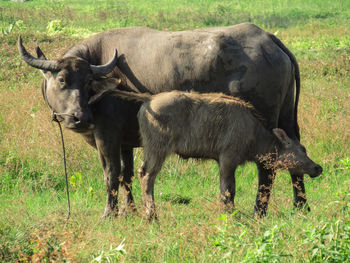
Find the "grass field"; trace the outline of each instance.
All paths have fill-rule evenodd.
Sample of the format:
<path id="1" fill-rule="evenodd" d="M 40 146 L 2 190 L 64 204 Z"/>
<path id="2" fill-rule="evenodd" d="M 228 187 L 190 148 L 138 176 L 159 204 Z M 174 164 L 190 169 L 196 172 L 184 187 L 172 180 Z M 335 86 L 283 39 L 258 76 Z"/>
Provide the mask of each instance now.
<path id="1" fill-rule="evenodd" d="M 299 0 L 231 1 L 197 0 L 117 1 L 99 0 L 53 1 L 33 0 L 22 3 L 0 0 L 0 262 L 200 262 L 350 262 L 350 44 L 350 1 L 330 0 Z M 162 30 L 178 30 L 235 24 L 250 21 L 277 35 L 296 56 L 300 64 L 302 85 L 299 112 L 302 140 L 311 158 L 323 166 L 324 173 L 316 179 L 305 178 L 306 190 L 311 212 L 306 214 L 293 208 L 290 175 L 280 172 L 275 182 L 267 218 L 257 220 L 252 214 L 257 185 L 257 170 L 252 164 L 240 167 L 237 174 L 236 212 L 231 215 L 223 214 L 219 207 L 218 167 L 214 161 L 184 161 L 173 155 L 165 164 L 156 182 L 155 196 L 159 214 L 159 223 L 149 223 L 143 218 L 139 182 L 135 178 L 133 191 L 138 207 L 138 213 L 124 218 L 101 220 L 105 199 L 105 190 L 102 171 L 96 152 L 77 135 L 65 130 L 72 205 L 72 217 L 66 225 L 66 196 L 58 128 L 50 120 L 50 114 L 41 96 L 40 85 L 42 77 L 40 72 L 22 63 L 15 44 L 20 33 L 26 45 L 32 53 L 36 40 L 49 58 L 55 59 L 69 47 L 96 32 L 112 28 L 128 26 L 147 26 Z M 142 149 L 135 149 L 135 173 L 141 162 Z"/>

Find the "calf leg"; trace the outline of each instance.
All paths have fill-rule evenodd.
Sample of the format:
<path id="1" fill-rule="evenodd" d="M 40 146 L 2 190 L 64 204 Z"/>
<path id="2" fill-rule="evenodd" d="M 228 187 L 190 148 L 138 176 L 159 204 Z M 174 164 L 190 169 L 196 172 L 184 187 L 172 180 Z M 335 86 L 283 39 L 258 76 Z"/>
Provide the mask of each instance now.
<path id="1" fill-rule="evenodd" d="M 304 183 L 304 175 L 302 174 L 291 174 L 292 184 L 293 184 L 294 200 L 294 206 L 298 208 L 307 208 L 307 211 L 310 211 L 310 209 L 307 203 L 305 188 Z"/>
<path id="2" fill-rule="evenodd" d="M 128 209 L 133 212 L 136 211 L 135 205 L 132 193 L 132 182 L 134 175 L 133 171 L 134 167 L 133 162 L 133 148 L 131 147 L 122 146 L 121 149 L 122 164 L 121 165 L 121 176 L 120 181 L 122 189 L 122 194 L 123 198 L 122 205 L 119 212 L 119 215 L 126 215 Z"/>
<path id="3" fill-rule="evenodd" d="M 262 164 L 258 164 L 258 173 L 259 171 L 258 177 L 259 175 L 258 184 L 258 189 L 254 211 L 259 217 L 262 217 L 266 215 L 266 213 L 270 196 L 270 194 L 273 184 L 275 176 L 275 175 L 274 171 L 267 169 L 264 168 Z"/>
<path id="4" fill-rule="evenodd" d="M 142 166 L 139 171 L 140 185 L 141 185 L 142 195 L 143 202 L 146 210 L 146 216 L 149 220 L 153 219 L 157 219 L 155 203 L 154 202 L 154 185 L 156 177 L 161 168 L 166 156 L 165 154 L 161 155 L 153 156 L 147 153 L 147 149 L 144 148 L 144 162 Z"/>
<path id="5" fill-rule="evenodd" d="M 237 165 L 234 164 L 233 161 L 227 158 L 220 158 L 219 164 L 220 172 L 220 185 L 221 201 L 224 205 L 224 207 L 230 211 L 232 211 L 234 207 L 235 187 L 236 189 L 235 180 L 235 172 Z"/>

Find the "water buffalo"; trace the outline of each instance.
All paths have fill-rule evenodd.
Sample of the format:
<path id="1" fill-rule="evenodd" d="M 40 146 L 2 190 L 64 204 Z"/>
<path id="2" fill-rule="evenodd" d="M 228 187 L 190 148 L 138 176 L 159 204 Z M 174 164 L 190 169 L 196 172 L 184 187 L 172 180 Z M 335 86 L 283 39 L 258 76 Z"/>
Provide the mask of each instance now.
<path id="1" fill-rule="evenodd" d="M 269 176 L 259 174 L 258 197 L 254 208 L 260 216 L 265 215 L 276 170 L 280 168 L 287 168 L 292 172 L 308 174 L 312 177 L 318 177 L 322 172 L 322 167 L 314 162 L 307 156 L 305 148 L 296 140 L 291 140 L 283 130 L 278 128 L 273 129 L 273 133 L 264 127 L 263 121 L 251 105 L 237 98 L 215 93 L 199 93 L 175 91 L 162 93 L 152 96 L 145 93 L 134 93 L 122 91 L 117 91 L 114 95 L 131 100 L 144 102 L 138 114 L 138 119 L 144 154 L 144 161 L 139 174 L 141 184 L 143 199 L 146 209 L 146 214 L 149 219 L 156 217 L 154 199 L 154 182 L 167 156 L 172 153 L 176 153 L 186 158 L 190 157 L 212 159 L 219 163 L 221 200 L 225 204 L 233 208 L 235 192 L 235 171 L 238 166 L 248 161 L 252 161 L 270 170 Z"/>
<path id="2" fill-rule="evenodd" d="M 37 48 L 38 59 L 31 56 L 25 49 L 20 40 L 18 44 L 20 54 L 25 62 L 43 72 L 44 80 L 42 87 L 44 96 L 53 111 L 61 113 L 60 117 L 65 123 L 66 127 L 82 134 L 86 140 L 98 150 L 103 168 L 107 191 L 107 200 L 104 215 L 116 214 L 118 207 L 117 193 L 120 185 L 124 189 L 123 204 L 120 213 L 124 212 L 126 207 L 133 207 L 133 199 L 131 191 L 131 179 L 133 175 L 133 148 L 139 146 L 138 129 L 136 115 L 138 108 L 108 95 L 104 96 L 93 108 L 87 106 L 87 100 L 96 92 L 89 87 L 92 80 L 99 82 L 102 76 L 122 78 L 125 89 L 154 94 L 165 91 L 176 90 L 204 92 L 219 92 L 238 97 L 250 102 L 266 120 L 268 129 L 279 127 L 285 131 L 292 140 L 300 140 L 297 118 L 297 109 L 300 90 L 299 68 L 296 59 L 277 37 L 250 23 L 244 23 L 235 26 L 199 29 L 190 31 L 172 32 L 164 32 L 142 27 L 116 29 L 97 34 L 68 50 L 62 57 L 56 60 L 47 60 L 41 50 Z M 291 173 L 294 195 L 294 206 L 303 207 L 306 203 L 303 174 Z M 270 171 L 258 164 L 259 177 L 267 177 Z M 115 54 L 118 50 L 119 58 L 108 63 Z M 116 62 L 116 68 L 111 69 Z"/>

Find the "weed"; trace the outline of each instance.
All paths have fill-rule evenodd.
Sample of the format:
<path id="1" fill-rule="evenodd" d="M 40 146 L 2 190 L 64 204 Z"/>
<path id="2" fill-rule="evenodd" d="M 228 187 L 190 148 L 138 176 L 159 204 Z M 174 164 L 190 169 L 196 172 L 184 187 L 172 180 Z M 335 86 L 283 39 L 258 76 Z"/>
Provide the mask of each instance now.
<path id="1" fill-rule="evenodd" d="M 91 262 L 122 262 L 121 259 L 125 258 L 126 252 L 124 248 L 125 244 L 124 243 L 125 239 L 116 247 L 112 247 L 114 246 L 110 245 L 109 249 L 99 251 L 96 255 L 92 256 Z"/>
<path id="2" fill-rule="evenodd" d="M 14 25 L 12 24 L 9 25 L 9 26 L 5 28 L 1 28 L 1 32 L 3 36 L 8 35 L 10 33 L 11 33 L 12 30 Z"/>
<path id="3" fill-rule="evenodd" d="M 62 32 L 62 31 L 64 28 L 65 27 L 61 20 L 53 20 L 49 22 L 47 26 L 47 33 L 50 35 L 54 35 L 58 33 Z"/>
<path id="4" fill-rule="evenodd" d="M 338 162 L 343 166 L 339 168 L 341 169 L 350 171 L 350 158 L 343 158 L 345 159 L 342 159 Z"/>
<path id="5" fill-rule="evenodd" d="M 3 37 L 10 34 L 13 30 L 17 28 L 20 32 L 22 32 L 27 28 L 24 25 L 22 20 L 18 20 L 14 23 L 12 23 L 8 25 L 9 26 L 3 28 L 1 27 L 0 29 Z"/>
<path id="6" fill-rule="evenodd" d="M 291 254 L 279 251 L 282 243 L 282 236 L 280 232 L 281 226 L 275 225 L 256 236 L 248 242 L 249 236 L 249 232 L 248 226 L 233 217 L 239 212 L 236 210 L 233 214 L 229 215 L 223 214 L 217 220 L 223 221 L 224 225 L 218 228 L 218 232 L 215 238 L 214 245 L 220 249 L 221 253 L 223 253 L 221 261 L 233 262 L 237 261 L 237 253 L 243 250 L 245 252 L 239 257 L 243 258 L 238 262 L 284 262 L 284 258 L 293 256 Z"/>
<path id="7" fill-rule="evenodd" d="M 81 172 L 77 172 L 71 176 L 69 180 L 69 182 L 73 189 L 75 189 L 82 185 L 82 176 Z"/>
<path id="8" fill-rule="evenodd" d="M 350 221 L 344 222 L 339 220 L 334 223 L 326 223 L 306 231 L 306 238 L 304 244 L 309 243 L 313 245 L 310 250 L 310 262 L 337 262 L 341 263 L 350 261 Z"/>

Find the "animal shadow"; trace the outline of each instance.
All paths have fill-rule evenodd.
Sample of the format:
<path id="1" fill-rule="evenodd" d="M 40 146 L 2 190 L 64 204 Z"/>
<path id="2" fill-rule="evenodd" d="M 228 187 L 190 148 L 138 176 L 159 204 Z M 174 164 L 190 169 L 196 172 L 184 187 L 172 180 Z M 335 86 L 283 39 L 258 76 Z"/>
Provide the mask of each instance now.
<path id="1" fill-rule="evenodd" d="M 179 204 L 188 205 L 191 201 L 192 198 L 181 196 L 177 194 L 164 194 L 162 195 L 161 196 L 161 200 L 172 203 L 173 204 Z"/>

